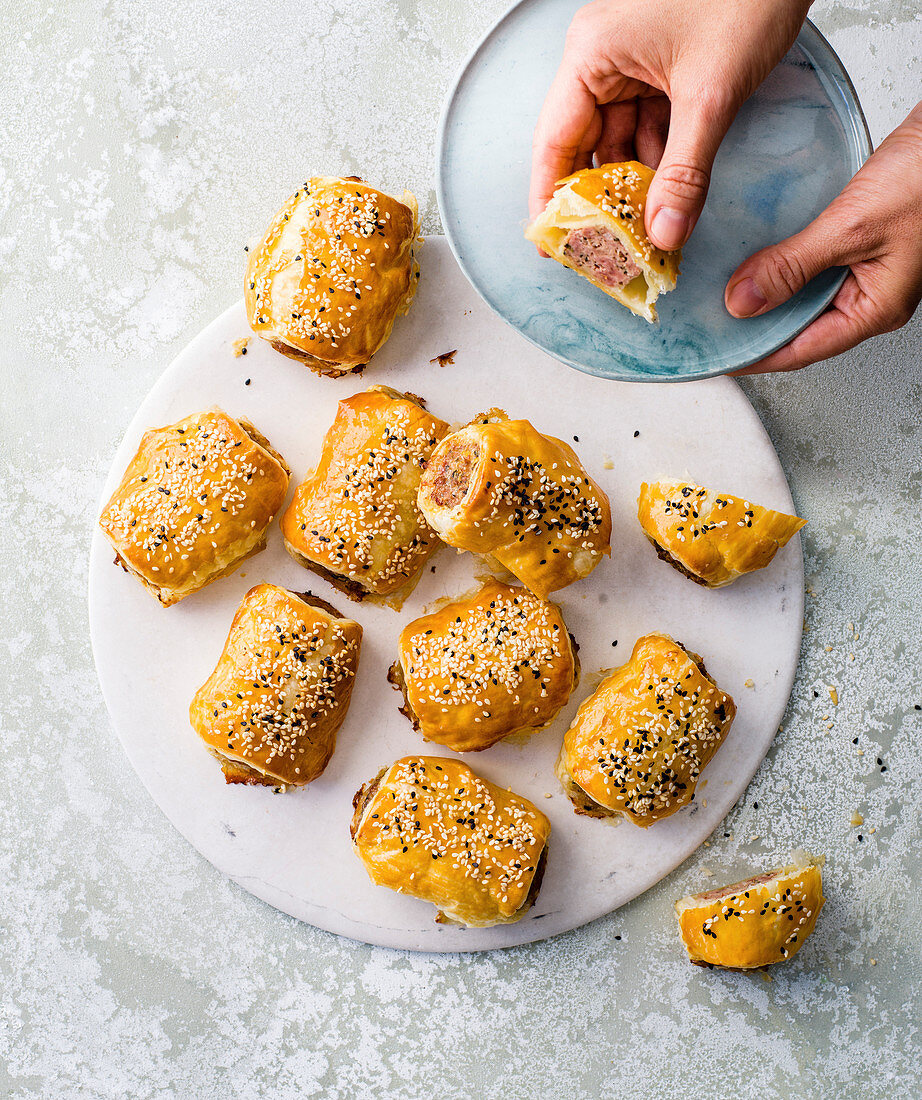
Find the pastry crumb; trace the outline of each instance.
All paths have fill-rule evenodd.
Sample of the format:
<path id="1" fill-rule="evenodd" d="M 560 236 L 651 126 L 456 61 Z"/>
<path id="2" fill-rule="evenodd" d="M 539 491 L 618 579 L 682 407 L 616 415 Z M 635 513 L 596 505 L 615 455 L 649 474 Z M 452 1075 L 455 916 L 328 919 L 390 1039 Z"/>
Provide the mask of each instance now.
<path id="1" fill-rule="evenodd" d="M 700 870 L 701 875 L 706 878 L 710 878 L 713 877 L 714 872 L 710 869 L 706 867 L 702 867 Z"/>
<path id="2" fill-rule="evenodd" d="M 603 454 L 603 468 L 607 470 L 614 469 L 614 463 L 610 455 L 606 454 Z"/>
<path id="3" fill-rule="evenodd" d="M 247 349 L 249 341 L 248 337 L 236 340 L 232 344 L 232 349 L 235 357 L 239 357 L 247 354 Z"/>
<path id="4" fill-rule="evenodd" d="M 833 646 L 827 644 L 824 648 L 825 652 L 829 653 L 833 651 Z"/>
<path id="5" fill-rule="evenodd" d="M 430 364 L 437 364 L 441 367 L 454 364 L 454 357 L 457 353 L 458 349 L 454 349 L 454 350 L 437 355 L 436 357 L 430 360 Z"/>
<path id="6" fill-rule="evenodd" d="M 876 966 L 877 962 L 876 958 L 871 958 L 869 961 L 871 966 Z"/>
<path id="7" fill-rule="evenodd" d="M 850 820 L 850 824 L 853 828 L 861 825 L 865 822 L 863 816 L 859 811 L 854 811 L 851 816 Z"/>
<path id="8" fill-rule="evenodd" d="M 833 705 L 838 705 L 839 700 L 838 693 L 837 689 L 833 686 L 828 686 L 829 694 Z"/>
<path id="9" fill-rule="evenodd" d="M 751 689 L 755 687 L 754 682 L 752 678 L 748 678 L 744 683 L 744 687 Z"/>

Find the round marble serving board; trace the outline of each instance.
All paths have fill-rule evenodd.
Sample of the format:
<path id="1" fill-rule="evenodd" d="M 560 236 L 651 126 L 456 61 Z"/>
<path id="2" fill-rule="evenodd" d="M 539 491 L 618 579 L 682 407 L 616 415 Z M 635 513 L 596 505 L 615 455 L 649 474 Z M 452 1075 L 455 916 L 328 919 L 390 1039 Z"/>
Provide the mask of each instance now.
<path id="1" fill-rule="evenodd" d="M 602 291 L 555 262 L 541 258 L 522 234 L 527 217 L 532 133 L 545 96 L 560 61 L 566 29 L 582 0 L 522 0 L 503 16 L 471 54 L 445 104 L 440 128 L 437 190 L 442 223 L 460 264 L 489 305 L 535 344 L 578 369 L 613 379 L 677 381 L 711 377 L 754 362 L 787 343 L 829 305 L 845 275 L 838 267 L 821 274 L 789 302 L 761 317 L 738 321 L 725 311 L 723 296 L 728 277 L 747 256 L 800 230 L 828 205 L 870 154 L 871 144 L 861 107 L 844 67 L 819 31 L 808 21 L 791 50 L 739 112 L 715 160 L 708 202 L 683 255 L 678 288 L 658 300 L 659 324 L 652 325 L 607 298 Z"/>
<path id="2" fill-rule="evenodd" d="M 450 754 L 424 742 L 398 710 L 400 697 L 385 680 L 401 627 L 439 597 L 469 590 L 481 565 L 470 555 L 440 550 L 402 610 L 349 600 L 286 555 L 277 523 L 270 530 L 269 547 L 234 574 L 167 609 L 113 563 L 113 551 L 97 530 L 92 541 L 89 596 L 91 634 L 100 681 L 116 731 L 141 780 L 172 823 L 214 865 L 250 892 L 314 926 L 369 943 L 416 950 L 483 950 L 543 939 L 601 916 L 655 884 L 708 837 L 743 791 L 771 743 L 791 690 L 802 627 L 804 574 L 798 537 L 765 570 L 713 593 L 690 582 L 656 557 L 634 518 L 638 488 L 642 479 L 685 475 L 767 505 L 791 511 L 792 502 L 782 469 L 759 420 L 734 381 L 634 387 L 575 373 L 520 338 L 482 303 L 457 266 L 443 238 L 428 238 L 421 252 L 422 282 L 411 310 L 363 377 L 320 378 L 252 336 L 246 356 L 234 357 L 232 343 L 250 334 L 241 302 L 233 306 L 196 337 L 159 379 L 132 421 L 114 459 L 101 500 L 108 500 L 146 427 L 164 425 L 213 404 L 251 421 L 291 463 L 294 485 L 312 465 L 339 399 L 376 383 L 423 395 L 434 413 L 457 424 L 495 405 L 569 441 L 612 499 L 614 553 L 587 579 L 556 595 L 579 646 L 583 681 L 551 728 L 464 758 L 479 773 L 532 799 L 553 822 L 547 871 L 536 907 L 515 925 L 476 930 L 436 925 L 432 906 L 373 885 L 349 845 L 352 794 L 381 767 L 408 753 Z M 335 755 L 324 774 L 306 789 L 285 793 L 225 785 L 220 769 L 188 725 L 188 702 L 218 659 L 235 607 L 248 589 L 263 580 L 321 595 L 362 623 L 365 633 L 356 687 Z M 606 670 L 626 660 L 638 635 L 664 630 L 704 656 L 709 670 L 738 703 L 739 714 L 727 740 L 704 774 L 697 803 L 647 830 L 577 817 L 553 776 L 553 765 L 565 727 Z M 450 366 L 429 363 L 445 352 L 455 352 Z"/>

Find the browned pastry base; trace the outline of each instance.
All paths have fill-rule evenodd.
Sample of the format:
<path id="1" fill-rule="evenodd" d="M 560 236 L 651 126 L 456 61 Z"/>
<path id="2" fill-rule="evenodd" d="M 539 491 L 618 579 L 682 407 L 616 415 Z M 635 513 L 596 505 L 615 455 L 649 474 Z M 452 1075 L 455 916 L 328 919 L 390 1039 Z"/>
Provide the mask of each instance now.
<path id="1" fill-rule="evenodd" d="M 387 769 L 382 769 L 375 778 L 362 786 L 355 794 L 352 801 L 354 812 L 350 825 L 350 838 L 354 840 L 361 822 L 365 808 L 375 795 L 383 777 L 387 773 Z"/>
<path id="2" fill-rule="evenodd" d="M 705 580 L 690 571 L 667 550 L 653 539 L 647 536 L 648 540 L 654 548 L 659 558 L 669 564 L 679 572 L 689 579 L 702 586 L 707 587 L 711 587 Z"/>
<path id="3" fill-rule="evenodd" d="M 338 378 L 347 375 L 360 375 L 368 364 L 361 364 L 354 367 L 343 367 L 337 364 L 332 364 L 294 348 L 280 341 L 270 341 L 271 346 L 280 353 L 305 365 L 316 374 L 330 378 Z"/>
<path id="4" fill-rule="evenodd" d="M 361 602 L 372 593 L 358 582 L 331 571 L 294 550 L 286 541 L 285 547 L 297 563 L 312 572 L 329 583 L 349 599 L 355 602 Z"/>
<path id="5" fill-rule="evenodd" d="M 387 680 L 394 688 L 402 693 L 404 704 L 397 709 L 412 723 L 414 730 L 420 730 L 418 719 L 410 703 L 407 692 L 407 687 L 401 663 L 398 659 L 390 667 L 387 674 Z"/>

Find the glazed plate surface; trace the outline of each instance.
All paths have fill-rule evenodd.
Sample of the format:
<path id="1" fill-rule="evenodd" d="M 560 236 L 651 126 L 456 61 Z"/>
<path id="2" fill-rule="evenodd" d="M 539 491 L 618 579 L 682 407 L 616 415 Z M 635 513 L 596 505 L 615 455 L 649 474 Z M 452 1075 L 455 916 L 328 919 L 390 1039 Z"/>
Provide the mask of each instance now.
<path id="1" fill-rule="evenodd" d="M 600 917 L 653 885 L 705 841 L 743 791 L 769 747 L 787 702 L 799 652 L 803 607 L 802 554 L 797 536 L 767 569 L 722 591 L 706 591 L 658 560 L 634 518 L 641 480 L 684 475 L 786 511 L 793 507 L 783 471 L 758 419 L 734 381 L 722 379 L 682 386 L 628 386 L 576 373 L 526 342 L 484 305 L 464 278 L 443 238 L 428 238 L 421 252 L 421 285 L 414 305 L 362 378 L 321 379 L 253 337 L 246 356 L 234 357 L 233 342 L 250 334 L 241 302 L 219 317 L 180 354 L 145 399 L 114 458 L 102 498 L 107 501 L 146 427 L 166 425 L 213 404 L 250 420 L 288 460 L 296 484 L 312 466 L 339 399 L 377 383 L 422 395 L 434 413 L 456 424 L 496 405 L 570 442 L 612 500 L 614 553 L 585 580 L 556 595 L 579 646 L 583 681 L 551 728 L 464 758 L 475 771 L 532 799 L 553 822 L 547 870 L 537 905 L 517 924 L 478 930 L 436 925 L 432 906 L 372 885 L 349 843 L 353 793 L 383 766 L 408 753 L 450 754 L 424 742 L 398 710 L 400 697 L 385 680 L 402 626 L 443 595 L 460 595 L 474 585 L 478 565 L 473 557 L 442 549 L 400 612 L 366 602 L 355 605 L 287 555 L 276 523 L 270 530 L 269 547 L 237 572 L 167 609 L 113 563 L 113 550 L 97 531 L 93 538 L 90 571 L 90 624 L 100 680 L 116 732 L 141 779 L 170 821 L 208 860 L 245 889 L 300 920 L 360 941 L 411 950 L 482 950 L 542 939 Z M 331 762 L 323 776 L 302 790 L 276 795 L 270 789 L 229 786 L 188 723 L 188 702 L 216 663 L 235 609 L 248 588 L 264 580 L 320 595 L 362 623 L 365 633 L 355 692 Z M 706 771 L 697 803 L 647 830 L 576 817 L 552 774 L 554 761 L 567 723 L 607 669 L 626 661 L 638 635 L 664 630 L 704 657 L 710 672 L 740 706 L 731 734 Z M 453 350 L 455 363 L 442 367 L 429 361 Z"/>

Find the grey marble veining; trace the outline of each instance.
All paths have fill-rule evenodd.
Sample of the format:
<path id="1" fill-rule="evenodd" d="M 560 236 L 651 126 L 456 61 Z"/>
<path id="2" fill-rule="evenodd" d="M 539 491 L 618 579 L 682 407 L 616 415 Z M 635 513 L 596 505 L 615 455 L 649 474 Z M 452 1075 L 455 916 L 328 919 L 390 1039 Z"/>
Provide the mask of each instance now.
<path id="1" fill-rule="evenodd" d="M 802 374 L 743 383 L 781 454 L 806 528 L 808 600 L 802 663 L 782 732 L 751 787 L 711 842 L 656 889 L 611 916 L 549 942 L 473 958 L 417 956 L 353 945 L 284 917 L 225 880 L 184 843 L 151 803 L 110 730 L 88 648 L 85 600 L 87 546 L 99 488 L 115 444 L 139 402 L 177 350 L 238 294 L 243 244 L 307 167 L 361 170 L 420 195 L 427 231 L 439 231 L 432 187 L 435 128 L 442 94 L 457 64 L 503 6 L 493 0 L 338 5 L 275 3 L 218 11 L 183 1 L 38 4 L 19 0 L 0 29 L 0 222 L 3 434 L 2 639 L 6 691 L 0 718 L 0 1095 L 57 1097 L 506 1098 L 592 1098 L 629 1091 L 659 1098 L 743 1095 L 914 1099 L 920 1093 L 922 960 L 920 867 L 922 724 L 920 675 L 921 322 Z M 779 859 L 793 843 L 826 852 L 828 904 L 815 935 L 795 962 L 769 976 L 705 973 L 689 966 L 678 949 L 670 906 L 675 896 Z M 922 28 L 916 4 L 856 0 L 815 5 L 813 16 L 850 68 L 878 141 L 917 97 Z"/>

